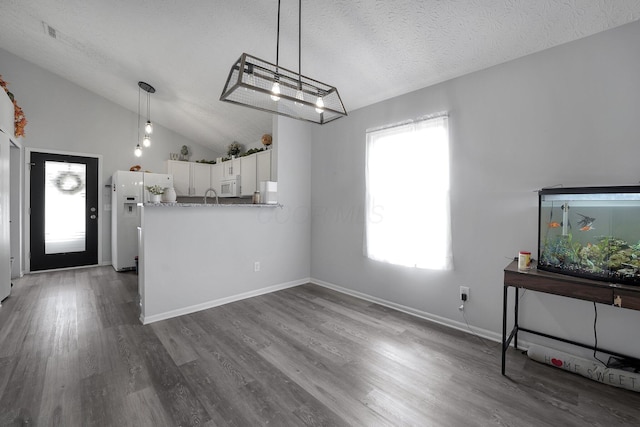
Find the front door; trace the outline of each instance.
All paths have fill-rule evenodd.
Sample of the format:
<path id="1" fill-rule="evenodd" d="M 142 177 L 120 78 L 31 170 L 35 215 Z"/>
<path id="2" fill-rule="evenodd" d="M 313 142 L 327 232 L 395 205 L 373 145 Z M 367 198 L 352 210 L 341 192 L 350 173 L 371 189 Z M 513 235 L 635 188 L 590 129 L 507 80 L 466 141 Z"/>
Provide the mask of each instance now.
<path id="1" fill-rule="evenodd" d="M 98 264 L 98 158 L 47 153 L 31 152 L 30 204 L 31 211 L 30 220 L 30 270 L 35 271 Z"/>

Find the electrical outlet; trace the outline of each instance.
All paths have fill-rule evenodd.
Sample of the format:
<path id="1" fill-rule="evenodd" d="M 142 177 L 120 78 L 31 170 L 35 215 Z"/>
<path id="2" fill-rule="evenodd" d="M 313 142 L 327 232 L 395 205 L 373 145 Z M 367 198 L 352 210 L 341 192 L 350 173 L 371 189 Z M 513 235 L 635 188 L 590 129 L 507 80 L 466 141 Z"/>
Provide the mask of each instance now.
<path id="1" fill-rule="evenodd" d="M 470 293 L 470 288 L 466 286 L 460 286 L 460 300 L 465 301 L 465 302 L 469 301 Z M 466 294 L 466 298 L 462 296 Z"/>
<path id="2" fill-rule="evenodd" d="M 260 270 L 260 263 L 261 262 L 257 261 L 255 262 L 254 263 L 254 272 L 259 272 Z"/>

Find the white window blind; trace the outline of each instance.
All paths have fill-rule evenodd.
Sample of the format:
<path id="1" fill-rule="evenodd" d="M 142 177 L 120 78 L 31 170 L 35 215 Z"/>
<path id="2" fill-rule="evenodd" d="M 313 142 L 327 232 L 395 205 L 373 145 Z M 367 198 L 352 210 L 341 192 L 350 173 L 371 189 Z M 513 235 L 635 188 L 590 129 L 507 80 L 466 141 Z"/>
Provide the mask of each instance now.
<path id="1" fill-rule="evenodd" d="M 380 130 L 368 131 L 366 139 L 366 187 L 365 256 L 375 260 L 405 266 L 429 269 L 447 270 L 453 268 L 451 242 L 449 181 L 449 151 L 448 118 L 444 116 L 414 122 Z"/>

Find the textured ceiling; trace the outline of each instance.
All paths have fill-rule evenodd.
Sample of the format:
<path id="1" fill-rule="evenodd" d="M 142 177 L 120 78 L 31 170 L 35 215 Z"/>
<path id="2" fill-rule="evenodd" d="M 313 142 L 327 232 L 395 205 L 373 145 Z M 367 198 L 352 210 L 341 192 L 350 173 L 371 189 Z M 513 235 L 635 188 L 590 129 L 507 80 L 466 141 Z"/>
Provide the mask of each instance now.
<path id="1" fill-rule="evenodd" d="M 137 111 L 137 81 L 142 80 L 154 85 L 158 91 L 152 96 L 152 116 L 154 121 L 206 146 L 222 152 L 233 139 L 250 145 L 271 129 L 271 114 L 220 102 L 219 97 L 231 65 L 244 51 L 275 63 L 277 0 L 0 0 L 0 47 L 42 67 L 133 111 Z M 640 0 L 303 0 L 302 5 L 302 74 L 337 87 L 348 111 L 630 22 L 640 19 Z M 280 65 L 297 71 L 297 0 L 282 0 Z M 57 30 L 57 39 L 50 38 L 45 32 L 43 21 Z"/>

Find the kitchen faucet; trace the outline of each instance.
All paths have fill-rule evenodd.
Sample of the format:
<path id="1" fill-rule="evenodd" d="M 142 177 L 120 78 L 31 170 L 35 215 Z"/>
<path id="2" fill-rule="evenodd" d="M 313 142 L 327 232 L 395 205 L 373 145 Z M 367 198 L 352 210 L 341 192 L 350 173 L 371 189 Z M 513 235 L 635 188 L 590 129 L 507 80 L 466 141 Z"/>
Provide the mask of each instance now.
<path id="1" fill-rule="evenodd" d="M 206 190 L 204 194 L 204 204 L 207 204 L 207 194 L 211 191 L 213 191 L 214 194 L 216 199 L 216 205 L 219 205 L 219 201 L 217 192 L 214 188 L 210 188 Z"/>

